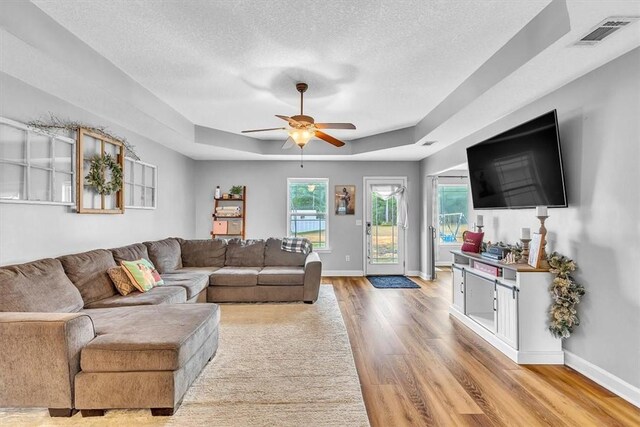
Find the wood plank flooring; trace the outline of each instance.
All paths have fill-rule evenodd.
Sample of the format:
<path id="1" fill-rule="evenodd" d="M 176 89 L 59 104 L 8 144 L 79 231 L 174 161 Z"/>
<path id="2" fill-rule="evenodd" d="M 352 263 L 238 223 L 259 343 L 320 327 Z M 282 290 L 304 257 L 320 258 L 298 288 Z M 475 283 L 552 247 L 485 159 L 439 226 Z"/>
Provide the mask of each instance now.
<path id="1" fill-rule="evenodd" d="M 567 366 L 533 365 L 517 365 L 448 314 L 450 295 L 450 272 L 438 273 L 438 280 L 432 282 L 414 278 L 422 289 L 376 289 L 363 277 L 323 277 L 323 283 L 333 284 L 348 331 L 370 421 L 372 426 L 504 426 L 640 426 L 640 410 Z"/>

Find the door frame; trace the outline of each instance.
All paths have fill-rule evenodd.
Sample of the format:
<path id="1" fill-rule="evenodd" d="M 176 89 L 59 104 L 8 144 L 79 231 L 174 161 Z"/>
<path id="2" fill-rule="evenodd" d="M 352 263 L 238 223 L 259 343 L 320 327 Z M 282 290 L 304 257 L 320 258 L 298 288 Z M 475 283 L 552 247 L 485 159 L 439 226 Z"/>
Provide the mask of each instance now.
<path id="1" fill-rule="evenodd" d="M 387 179 L 392 180 L 402 180 L 407 192 L 404 197 L 408 197 L 408 176 L 363 176 L 362 197 L 362 204 L 363 208 L 362 215 L 363 263 L 363 270 L 364 276 L 367 276 L 368 257 L 367 254 L 366 213 L 368 208 L 367 203 L 367 180 L 383 180 Z M 408 234 L 405 229 L 398 228 L 398 232 L 402 231 L 404 234 L 403 250 L 404 256 L 403 275 L 406 276 L 407 272 Z"/>

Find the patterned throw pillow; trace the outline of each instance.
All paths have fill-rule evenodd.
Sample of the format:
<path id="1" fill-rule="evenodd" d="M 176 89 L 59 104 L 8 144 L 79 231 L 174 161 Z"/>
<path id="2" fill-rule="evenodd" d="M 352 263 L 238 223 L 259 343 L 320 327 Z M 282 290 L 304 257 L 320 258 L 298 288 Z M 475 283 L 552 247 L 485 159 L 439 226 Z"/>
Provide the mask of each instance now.
<path id="1" fill-rule="evenodd" d="M 155 285 L 162 285 L 165 283 L 164 282 L 156 268 L 152 262 L 146 259 L 142 258 L 140 261 L 144 264 L 150 269 L 155 282 Z"/>
<path id="2" fill-rule="evenodd" d="M 134 286 L 122 267 L 112 267 L 106 271 L 120 294 L 124 296 L 136 290 L 136 287 Z"/>
<path id="3" fill-rule="evenodd" d="M 144 261 L 143 259 L 133 261 L 122 261 L 121 264 L 124 271 L 135 287 L 141 292 L 146 292 L 153 288 L 156 283 L 151 270 Z"/>

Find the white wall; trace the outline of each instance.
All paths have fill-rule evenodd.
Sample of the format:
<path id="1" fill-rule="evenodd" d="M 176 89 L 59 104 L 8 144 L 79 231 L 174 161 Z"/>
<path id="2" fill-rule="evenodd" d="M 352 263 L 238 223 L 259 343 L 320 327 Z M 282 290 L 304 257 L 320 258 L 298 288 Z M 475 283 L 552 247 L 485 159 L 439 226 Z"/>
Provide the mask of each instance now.
<path id="1" fill-rule="evenodd" d="M 207 239 L 212 228 L 213 192 L 217 184 L 225 191 L 232 185 L 247 185 L 247 238 L 281 237 L 286 235 L 286 193 L 287 177 L 329 178 L 330 191 L 329 240 L 332 252 L 321 254 L 324 270 L 352 270 L 361 271 L 363 267 L 363 226 L 356 226 L 356 219 L 363 219 L 363 195 L 362 188 L 364 176 L 408 176 L 409 214 L 407 268 L 410 272 L 419 270 L 419 221 L 420 203 L 419 162 L 305 162 L 303 168 L 295 161 L 272 161 L 268 162 L 254 161 L 199 161 L 196 167 L 195 189 L 196 197 L 196 237 Z M 357 202 L 355 215 L 337 216 L 333 214 L 333 185 L 355 184 Z M 350 255 L 350 262 L 345 261 L 345 255 Z"/>
<path id="2" fill-rule="evenodd" d="M 192 186 L 195 161 L 162 146 L 140 135 L 119 127 L 105 119 L 98 117 L 0 72 L 0 116 L 23 122 L 46 115 L 49 111 L 61 117 L 84 121 L 97 125 L 105 125 L 118 134 L 126 137 L 135 147 L 142 160 L 158 166 L 158 208 L 154 210 L 126 210 L 124 215 L 88 214 L 75 214 L 68 207 L 55 206 L 0 203 L 0 265 L 4 265 L 98 248 L 112 247 L 140 241 L 157 239 L 173 235 L 188 238 L 193 237 L 195 228 L 193 209 L 195 202 Z"/>
<path id="3" fill-rule="evenodd" d="M 558 115 L 569 203 L 569 209 L 551 209 L 546 225 L 549 231 L 549 252 L 556 250 L 575 259 L 579 267 L 575 278 L 586 287 L 587 294 L 578 308 L 582 323 L 564 344 L 565 349 L 636 387 L 640 386 L 640 292 L 637 267 L 640 256 L 640 150 L 640 47 L 629 53 L 547 95 L 423 161 L 421 167 L 422 177 L 465 162 L 465 148 L 555 108 Z M 486 240 L 516 242 L 521 227 L 536 228 L 539 224 L 532 209 L 484 211 Z"/>

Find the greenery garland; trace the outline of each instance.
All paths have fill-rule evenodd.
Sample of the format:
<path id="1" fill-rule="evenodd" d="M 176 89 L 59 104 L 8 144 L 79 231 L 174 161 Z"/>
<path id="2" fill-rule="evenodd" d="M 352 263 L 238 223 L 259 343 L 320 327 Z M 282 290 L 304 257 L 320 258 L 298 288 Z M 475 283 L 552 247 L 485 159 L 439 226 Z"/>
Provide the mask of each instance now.
<path id="1" fill-rule="evenodd" d="M 118 191 L 122 188 L 122 183 L 123 171 L 121 166 L 114 157 L 106 153 L 104 156 L 95 155 L 90 161 L 90 167 L 89 172 L 86 178 L 88 185 L 94 188 L 96 192 L 102 195 L 110 195 Z M 105 173 L 108 168 L 111 174 L 111 179 L 108 183 L 105 177 Z"/>
<path id="2" fill-rule="evenodd" d="M 550 272 L 556 275 L 550 287 L 550 291 L 553 301 L 550 308 L 550 312 L 549 331 L 557 338 L 568 338 L 573 332 L 574 328 L 580 324 L 580 320 L 576 308 L 585 292 L 584 286 L 576 283 L 571 273 L 576 270 L 577 266 L 574 261 L 554 251 L 548 259 L 549 264 L 551 268 Z"/>

